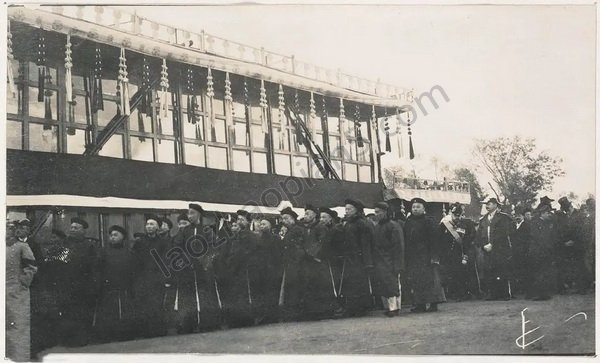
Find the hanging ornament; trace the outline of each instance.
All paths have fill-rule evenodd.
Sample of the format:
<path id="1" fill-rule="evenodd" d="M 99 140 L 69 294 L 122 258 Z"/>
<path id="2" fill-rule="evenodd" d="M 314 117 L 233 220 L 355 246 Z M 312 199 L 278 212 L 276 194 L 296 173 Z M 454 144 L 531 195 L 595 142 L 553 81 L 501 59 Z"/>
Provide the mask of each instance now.
<path id="1" fill-rule="evenodd" d="M 340 130 L 342 130 L 342 135 L 345 131 L 345 112 L 344 103 L 342 98 L 340 98 L 339 114 L 340 122 Z"/>
<path id="2" fill-rule="evenodd" d="M 278 93 L 278 109 L 279 131 L 279 141 L 280 145 L 279 149 L 283 150 L 285 147 L 286 120 L 285 113 L 285 99 L 284 94 L 283 87 L 280 83 Z"/>
<path id="3" fill-rule="evenodd" d="M 67 39 L 65 47 L 65 82 L 66 98 L 67 102 L 71 102 L 73 97 L 72 96 L 72 69 L 73 65 L 71 56 L 72 52 L 71 49 L 70 34 L 67 34 Z"/>
<path id="4" fill-rule="evenodd" d="M 407 127 L 408 127 L 409 147 L 409 156 L 410 160 L 414 159 L 415 156 L 414 151 L 412 139 L 411 123 L 410 116 L 410 111 L 408 111 Z"/>
<path id="5" fill-rule="evenodd" d="M 379 155 L 381 152 L 381 147 L 379 143 L 379 138 L 377 132 L 377 117 L 374 104 L 373 106 L 372 104 L 371 123 L 371 134 L 376 136 L 377 142 L 376 149 L 376 153 Z"/>
<path id="6" fill-rule="evenodd" d="M 128 86 L 128 76 L 126 60 L 125 48 L 121 48 L 119 60 L 119 65 L 118 86 L 120 93 L 119 106 L 123 116 L 130 116 L 130 104 Z"/>
<path id="7" fill-rule="evenodd" d="M 46 73 L 46 47 L 44 34 L 44 30 L 40 27 L 38 35 L 38 48 L 36 65 L 38 66 L 38 102 L 44 102 Z"/>
<path id="8" fill-rule="evenodd" d="M 142 96 L 141 102 L 137 112 L 138 122 L 138 131 L 145 132 L 144 116 L 152 117 L 152 113 L 153 102 L 152 95 L 152 90 L 148 87 L 150 87 L 150 66 L 148 61 L 146 57 L 143 57 L 142 61 L 142 65 L 141 86 L 143 90 L 146 90 Z M 142 135 L 138 138 L 140 142 L 145 142 L 145 138 Z"/>
<path id="9" fill-rule="evenodd" d="M 166 59 L 163 59 L 161 71 L 160 92 L 159 91 L 158 102 L 159 107 L 158 118 L 158 129 L 159 134 L 162 134 L 162 121 L 168 119 L 168 90 L 169 86 L 168 73 L 168 68 L 166 64 Z"/>
<path id="10" fill-rule="evenodd" d="M 389 136 L 390 130 L 389 121 L 387 111 L 387 107 L 384 112 L 384 131 L 386 136 L 385 143 L 386 146 L 385 147 L 386 152 L 391 152 L 391 148 L 390 135 Z"/>
<path id="11" fill-rule="evenodd" d="M 244 81 L 244 95 L 243 93 L 244 101 L 245 116 L 246 126 L 246 145 L 249 145 L 250 134 L 251 128 L 251 112 L 250 107 L 249 92 L 247 79 L 245 76 Z"/>
<path id="12" fill-rule="evenodd" d="M 234 122 L 233 118 L 234 116 L 233 99 L 232 94 L 231 83 L 230 79 L 229 72 L 226 72 L 225 79 L 225 92 L 224 96 L 225 106 L 225 110 L 226 124 L 230 134 L 232 134 L 234 130 Z"/>
<path id="13" fill-rule="evenodd" d="M 325 96 L 324 97 L 323 95 L 322 100 L 321 127 L 323 132 L 322 138 L 323 136 L 323 151 L 328 158 L 330 157 L 329 135 L 328 124 L 328 116 Z"/>
<path id="14" fill-rule="evenodd" d="M 295 126 L 296 140 L 298 145 L 300 145 L 304 144 L 304 137 L 300 123 L 299 119 L 295 121 Z M 296 88 L 294 95 L 294 106 L 297 113 L 299 116 L 300 111 L 299 98 L 299 94 L 297 89 Z"/>
<path id="15" fill-rule="evenodd" d="M 212 73 L 211 69 L 209 66 L 207 76 L 207 93 L 208 100 L 207 104 L 209 121 L 210 128 L 212 141 L 216 141 L 215 117 L 215 114 L 213 105 L 214 95 L 215 95 L 214 90 L 214 85 Z"/>
<path id="16" fill-rule="evenodd" d="M 75 108 L 77 104 L 76 100 L 76 96 L 73 94 L 71 101 L 72 102 L 67 102 L 68 104 L 68 116 L 67 114 L 68 119 L 67 122 L 72 123 L 76 122 L 75 121 Z M 67 134 L 73 136 L 76 134 L 76 129 L 72 127 L 67 127 Z"/>
<path id="17" fill-rule="evenodd" d="M 51 85 L 52 81 L 51 75 L 48 67 L 46 67 L 45 72 L 45 89 L 44 93 L 45 115 L 45 119 L 49 121 L 53 119 L 52 112 L 52 105 L 51 107 L 52 101 L 53 91 L 47 87 Z M 44 124 L 43 130 L 51 130 L 52 126 L 48 124 Z"/>
<path id="18" fill-rule="evenodd" d="M 360 123 L 360 109 L 358 104 L 356 104 L 355 107 L 355 112 L 354 116 L 355 120 L 354 125 L 355 123 L 355 128 L 356 142 L 358 147 L 360 148 L 364 147 L 364 145 L 361 128 Z"/>
<path id="19" fill-rule="evenodd" d="M 316 138 L 316 121 L 317 117 L 316 113 L 316 109 L 313 92 L 310 93 L 309 114 L 309 121 L 308 125 L 307 125 L 312 138 L 314 141 Z"/>
<path id="20" fill-rule="evenodd" d="M 396 130 L 397 138 L 398 154 L 400 158 L 404 158 L 403 149 L 402 139 L 401 128 L 401 122 L 402 124 L 401 114 L 399 109 L 397 109 L 396 119 L 397 121 L 397 128 Z"/>
<path id="21" fill-rule="evenodd" d="M 261 122 L 262 132 L 265 134 L 269 133 L 269 130 L 267 116 L 268 105 L 267 101 L 265 85 L 264 80 L 261 80 L 260 91 L 260 96 L 259 105 L 261 109 Z"/>
<path id="22" fill-rule="evenodd" d="M 92 113 L 95 113 L 99 110 L 104 110 L 103 96 L 102 83 L 102 60 L 101 51 L 98 47 L 95 50 L 95 62 L 94 69 L 93 82 L 91 92 Z"/>
<path id="23" fill-rule="evenodd" d="M 14 78 L 13 71 L 14 73 L 12 62 L 14 59 L 12 48 L 12 34 L 10 30 L 10 21 L 8 21 L 7 40 L 7 59 L 8 57 L 7 66 L 8 86 L 7 90 L 12 96 L 12 98 L 16 98 L 17 94 L 17 90 L 15 86 Z"/>

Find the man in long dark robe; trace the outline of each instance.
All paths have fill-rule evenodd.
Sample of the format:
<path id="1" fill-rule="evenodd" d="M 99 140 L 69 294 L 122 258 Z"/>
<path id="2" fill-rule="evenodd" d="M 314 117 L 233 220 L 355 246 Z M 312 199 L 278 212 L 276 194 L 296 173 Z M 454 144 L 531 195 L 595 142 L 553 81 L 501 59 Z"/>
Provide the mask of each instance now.
<path id="1" fill-rule="evenodd" d="M 407 219 L 404 228 L 406 265 L 408 286 L 412 293 L 412 301 L 414 306 L 410 311 L 415 312 L 434 312 L 438 310 L 438 304 L 447 301 L 442 287 L 439 269 L 441 248 L 439 242 L 436 223 L 432 218 L 426 215 L 426 202 L 420 198 L 414 198 L 411 202 L 411 214 Z"/>
<path id="2" fill-rule="evenodd" d="M 133 338 L 133 322 L 134 318 L 132 288 L 135 269 L 134 256 L 126 241 L 127 232 L 122 226 L 114 225 L 109 228 L 109 243 L 101 250 L 99 266 L 100 297 L 98 302 L 97 315 L 94 328 L 98 342 L 105 342 L 127 340 Z"/>
<path id="3" fill-rule="evenodd" d="M 282 268 L 281 267 L 282 247 L 280 238 L 272 233 L 272 227 L 270 221 L 263 219 L 257 224 L 256 239 L 256 247 L 249 257 L 249 263 L 248 263 L 250 283 L 250 290 L 252 294 L 252 308 L 255 321 L 255 324 L 274 322 L 278 321 L 278 309 L 279 289 L 281 281 Z"/>
<path id="4" fill-rule="evenodd" d="M 476 238 L 476 248 L 483 250 L 484 262 L 484 291 L 487 295 L 486 300 L 510 300 L 511 296 L 510 284 L 509 280 L 511 276 L 511 258 L 510 235 L 512 228 L 512 220 L 510 216 L 502 212 L 498 209 L 499 203 L 495 198 L 490 198 L 486 204 L 488 213 L 480 219 L 479 227 Z"/>
<path id="5" fill-rule="evenodd" d="M 61 317 L 57 334 L 60 340 L 57 344 L 67 346 L 79 346 L 86 345 L 91 337 L 92 329 L 98 294 L 97 273 L 98 259 L 99 255 L 96 241 L 86 237 L 86 231 L 89 225 L 83 218 L 73 217 L 71 221 L 71 225 L 65 243 L 64 260 L 67 261 L 65 268 L 65 278 L 69 279 L 63 284 L 64 289 L 60 294 L 59 309 Z"/>
<path id="6" fill-rule="evenodd" d="M 328 242 L 328 232 L 327 227 L 319 223 L 319 216 L 317 208 L 309 204 L 305 208 L 305 214 L 303 220 L 303 224 L 306 231 L 305 247 L 306 255 L 302 263 L 306 282 L 304 299 L 305 307 L 304 318 L 311 320 L 328 318 L 332 316 L 337 307 L 336 295 L 334 291 L 335 287 L 332 284 L 331 273 L 327 259 L 326 253 Z"/>
<path id="7" fill-rule="evenodd" d="M 404 271 L 404 235 L 403 228 L 397 223 L 391 220 L 388 214 L 390 210 L 389 205 L 383 201 L 375 205 L 374 211 L 376 223 L 374 230 L 373 246 L 374 280 L 373 288 L 374 294 L 380 296 L 386 300 L 384 305 L 388 308 L 385 314 L 389 317 L 398 316 L 401 307 L 400 286 L 400 273 Z"/>
<path id="8" fill-rule="evenodd" d="M 235 327 L 248 326 L 254 324 L 254 315 L 253 306 L 251 280 L 250 276 L 256 278 L 254 266 L 249 266 L 251 256 L 256 249 L 257 241 L 257 237 L 249 228 L 251 221 L 251 217 L 248 211 L 242 210 L 237 211 L 237 219 L 232 228 L 232 235 L 228 240 L 225 253 L 221 260 L 224 267 L 225 273 L 221 275 L 221 280 L 219 285 L 226 321 L 230 327 Z"/>
<path id="9" fill-rule="evenodd" d="M 531 222 L 525 219 L 525 209 L 518 206 L 515 210 L 515 215 L 512 233 L 511 234 L 512 256 L 512 265 L 513 273 L 512 280 L 514 283 L 512 289 L 517 293 L 524 293 L 529 279 L 528 251 L 531 234 Z"/>
<path id="10" fill-rule="evenodd" d="M 344 263 L 342 269 L 341 296 L 343 297 L 344 307 L 348 316 L 361 316 L 365 314 L 372 305 L 372 285 L 370 277 L 373 273 L 372 245 L 373 241 L 373 224 L 364 217 L 364 206 L 360 201 L 351 199 L 345 200 L 344 251 Z"/>
<path id="11" fill-rule="evenodd" d="M 279 298 L 280 318 L 285 321 L 292 321 L 299 320 L 302 316 L 305 281 L 302 266 L 302 262 L 306 257 L 304 246 L 305 237 L 306 233 L 305 229 L 297 224 L 297 213 L 288 207 L 281 211 L 281 220 L 286 229 L 282 242 L 283 248 L 282 264 L 283 270 L 281 281 Z"/>
<path id="12" fill-rule="evenodd" d="M 553 216 L 551 207 L 547 204 L 541 204 L 536 211 L 536 217 L 531 221 L 530 235 L 527 254 L 528 258 L 527 264 L 529 271 L 529 278 L 526 297 L 535 300 L 548 300 L 556 290 L 556 278 L 555 247 L 559 238 Z"/>
<path id="13" fill-rule="evenodd" d="M 455 203 L 451 208 L 449 215 L 442 219 L 439 226 L 439 235 L 441 239 L 440 243 L 443 253 L 441 264 L 446 270 L 447 289 L 449 297 L 453 298 L 459 301 L 467 300 L 478 293 L 479 287 L 475 266 L 475 254 L 473 242 L 475 237 L 475 232 L 474 222 L 468 219 L 464 218 L 464 207 L 459 203 Z"/>
<path id="14" fill-rule="evenodd" d="M 166 293 L 166 288 L 169 278 L 161 268 L 156 258 L 164 260 L 170 243 L 158 234 L 160 219 L 154 215 L 146 216 L 145 233 L 135 240 L 132 248 L 134 253 L 136 266 L 133 286 L 134 298 L 135 321 L 134 332 L 137 337 L 153 337 L 165 335 L 166 329 L 164 308 Z"/>
<path id="15" fill-rule="evenodd" d="M 166 301 L 166 308 L 170 326 L 175 328 L 179 334 L 189 333 L 199 330 L 205 331 L 217 328 L 221 322 L 221 313 L 216 289 L 214 271 L 212 267 L 212 259 L 214 255 L 216 236 L 213 226 L 203 225 L 202 220 L 203 209 L 200 205 L 193 203 L 188 206 L 187 220 L 191 223 L 179 230 L 173 241 L 173 251 L 166 258 L 170 259 L 177 255 L 181 255 L 182 267 L 173 273 L 175 277 L 174 285 L 169 290 Z"/>
<path id="16" fill-rule="evenodd" d="M 585 250 L 581 230 L 584 220 L 581 214 L 566 197 L 559 198 L 560 209 L 555 214 L 559 237 L 556 249 L 556 255 L 558 272 L 557 281 L 559 293 L 565 293 L 572 285 L 579 293 L 584 292 L 587 286 L 585 279 L 584 253 Z"/>

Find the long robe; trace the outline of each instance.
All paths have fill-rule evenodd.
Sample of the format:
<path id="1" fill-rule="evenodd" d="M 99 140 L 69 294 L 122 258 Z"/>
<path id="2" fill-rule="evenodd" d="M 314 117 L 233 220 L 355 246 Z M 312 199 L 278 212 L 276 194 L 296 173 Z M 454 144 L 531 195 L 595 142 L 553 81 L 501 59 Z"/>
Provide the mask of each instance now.
<path id="1" fill-rule="evenodd" d="M 302 267 L 302 261 L 306 255 L 304 248 L 304 243 L 306 231 L 301 227 L 297 225 L 289 227 L 282 241 L 283 247 L 283 253 L 282 257 L 283 265 L 282 281 L 280 291 L 279 305 L 281 309 L 281 316 L 284 320 L 291 321 L 299 319 L 302 314 L 305 280 Z"/>
<path id="2" fill-rule="evenodd" d="M 328 260 L 327 252 L 328 238 L 330 238 L 327 227 L 315 221 L 314 223 L 305 225 L 306 235 L 304 248 L 306 253 L 305 257 L 302 261 L 302 266 L 304 278 L 306 283 L 304 289 L 304 310 L 303 317 L 307 319 L 320 319 L 330 317 L 337 307 L 336 292 L 334 292 L 335 286 L 332 280 L 332 274 Z"/>
<path id="3" fill-rule="evenodd" d="M 276 321 L 278 309 L 279 290 L 281 282 L 282 267 L 281 266 L 282 243 L 280 238 L 270 232 L 263 232 L 257 235 L 256 247 L 251 253 L 249 257 L 248 267 L 250 288 L 253 307 L 253 315 L 258 321 L 269 322 Z"/>
<path id="4" fill-rule="evenodd" d="M 225 253 L 220 260 L 219 286 L 225 319 L 230 326 L 244 326 L 252 324 L 254 315 L 250 277 L 253 272 L 249 272 L 249 264 L 251 255 L 256 250 L 257 240 L 257 236 L 252 232 L 248 230 L 243 230 L 238 233 L 230 237 L 225 248 Z"/>
<path id="5" fill-rule="evenodd" d="M 512 274 L 511 269 L 511 256 L 510 235 L 512 228 L 512 219 L 506 214 L 497 210 L 490 221 L 488 214 L 484 215 L 480 220 L 479 228 L 477 232 L 476 245 L 483 253 L 483 257 L 485 276 L 485 292 L 488 293 L 490 298 L 497 299 L 505 299 L 510 297 L 510 287 L 509 280 Z M 483 247 L 489 243 L 493 249 L 489 252 L 485 251 Z"/>
<path id="6" fill-rule="evenodd" d="M 475 254 L 473 242 L 475 237 L 475 232 L 474 222 L 468 219 L 460 219 L 454 222 L 448 220 L 450 227 L 459 237 L 457 241 L 443 221 L 439 224 L 439 231 L 440 245 L 442 250 L 441 265 L 448 294 L 451 298 L 462 299 L 467 298 L 469 294 L 477 294 L 479 290 L 480 282 L 477 281 L 477 276 L 475 262 Z M 466 256 L 466 264 L 463 264 L 463 256 Z"/>
<path id="7" fill-rule="evenodd" d="M 27 243 L 21 242 L 18 242 L 6 247 L 6 329 L 6 356 L 15 361 L 30 361 L 30 294 L 29 287 L 37 270 L 33 253 Z"/>
<path id="8" fill-rule="evenodd" d="M 100 255 L 99 272 L 100 294 L 94 327 L 99 341 L 104 342 L 132 339 L 134 314 L 132 293 L 135 263 L 134 256 L 126 243 L 115 245 L 109 245 L 103 248 Z"/>
<path id="9" fill-rule="evenodd" d="M 528 254 L 531 232 L 531 223 L 528 221 L 523 221 L 518 227 L 515 225 L 511 234 L 512 254 L 512 264 L 513 270 L 512 281 L 514 281 L 514 291 L 522 292 L 526 289 L 526 284 L 529 278 Z"/>
<path id="10" fill-rule="evenodd" d="M 372 250 L 373 236 L 373 226 L 366 218 L 360 215 L 355 215 L 347 220 L 344 226 L 344 235 L 345 239 L 344 248 L 343 276 L 341 290 L 341 295 L 345 301 L 345 306 L 346 310 L 349 315 L 360 315 L 366 312 L 372 306 L 372 287 L 369 274 L 369 270 L 373 268 Z"/>
<path id="11" fill-rule="evenodd" d="M 412 214 L 407 220 L 404 227 L 407 277 L 407 282 L 413 293 L 412 299 L 413 305 L 420 305 L 428 303 L 438 303 L 447 301 L 441 283 L 439 265 L 432 263 L 432 260 L 440 260 L 440 250 L 439 239 L 436 234 L 437 230 L 435 222 L 429 216 L 423 215 L 417 216 Z"/>
<path id="12" fill-rule="evenodd" d="M 576 210 L 570 213 L 560 210 L 555 213 L 557 232 L 559 237 L 556 243 L 556 258 L 558 273 L 557 278 L 557 282 L 559 290 L 564 291 L 564 286 L 572 283 L 576 284 L 577 289 L 581 291 L 587 287 L 584 260 L 585 249 L 582 228 L 584 224 L 584 218 L 580 211 Z M 575 243 L 571 246 L 564 245 L 569 239 Z"/>
<path id="13" fill-rule="evenodd" d="M 400 288 L 398 280 L 400 271 L 404 270 L 404 238 L 403 229 L 398 223 L 386 218 L 375 225 L 373 243 L 373 257 L 375 277 L 373 286 L 374 294 L 380 296 L 388 298 L 400 295 Z"/>
<path id="14" fill-rule="evenodd" d="M 137 337 L 151 337 L 160 336 L 166 334 L 164 304 L 166 296 L 165 285 L 168 279 L 164 272 L 160 269 L 159 265 L 155 259 L 152 251 L 155 251 L 158 257 L 164 260 L 168 247 L 168 241 L 159 235 L 151 236 L 147 234 L 134 242 L 133 249 L 136 260 L 136 269 L 133 287 L 134 298 L 135 320 L 134 332 Z"/>
<path id="15" fill-rule="evenodd" d="M 181 333 L 189 333 L 197 329 L 208 330 L 216 328 L 221 323 L 221 312 L 219 307 L 212 261 L 215 253 L 214 244 L 214 226 L 208 226 L 191 224 L 178 232 L 173 241 L 173 246 L 180 249 L 187 255 L 189 250 L 194 255 L 189 255 L 190 263 L 182 269 L 174 272 L 175 280 L 168 292 L 165 305 L 170 322 Z"/>
<path id="16" fill-rule="evenodd" d="M 528 254 L 528 261 L 527 265 L 529 270 L 530 276 L 528 283 L 527 297 L 532 298 L 549 298 L 556 290 L 556 276 L 555 247 L 559 237 L 557 234 L 557 228 L 552 220 L 543 220 L 540 218 L 534 218 L 531 224 L 531 234 L 529 239 Z"/>

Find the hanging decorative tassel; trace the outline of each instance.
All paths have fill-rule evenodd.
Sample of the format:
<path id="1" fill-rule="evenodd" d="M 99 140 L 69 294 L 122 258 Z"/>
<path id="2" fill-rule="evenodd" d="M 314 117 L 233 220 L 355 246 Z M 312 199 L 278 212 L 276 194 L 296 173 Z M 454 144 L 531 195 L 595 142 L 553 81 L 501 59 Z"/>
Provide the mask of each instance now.
<path id="1" fill-rule="evenodd" d="M 53 119 L 52 112 L 52 99 L 53 91 L 47 88 L 51 85 L 52 80 L 50 72 L 47 66 L 45 72 L 46 77 L 45 82 L 44 100 L 45 108 L 45 119 L 50 121 Z M 43 130 L 51 130 L 53 126 L 46 124 L 44 124 Z"/>
<path id="2" fill-rule="evenodd" d="M 8 57 L 7 66 L 8 86 L 7 90 L 12 94 L 12 98 L 16 98 L 17 94 L 17 90 L 15 86 L 12 61 L 14 57 L 12 49 L 12 35 L 10 29 L 10 21 L 8 21 L 7 38 L 7 59 Z"/>
<path id="3" fill-rule="evenodd" d="M 249 94 L 248 83 L 247 85 L 247 80 L 248 79 L 244 78 L 244 106 L 245 110 L 246 132 L 246 145 L 249 145 L 251 122 Z"/>
<path id="4" fill-rule="evenodd" d="M 95 50 L 95 61 L 93 83 L 91 92 L 92 106 L 92 113 L 95 113 L 99 110 L 104 110 L 103 94 L 102 85 L 102 60 L 101 51 L 98 47 Z"/>
<path id="5" fill-rule="evenodd" d="M 119 60 L 119 70 L 118 83 L 120 90 L 120 106 L 123 115 L 128 116 L 130 115 L 130 104 L 128 88 L 128 76 L 126 60 L 125 48 L 121 48 Z"/>
<path id="6" fill-rule="evenodd" d="M 345 126 L 345 111 L 344 102 L 342 98 L 340 98 L 339 114 L 340 124 L 340 132 L 343 136 L 344 135 L 346 131 Z"/>
<path id="7" fill-rule="evenodd" d="M 377 141 L 376 150 L 376 152 L 378 156 L 381 152 L 381 147 L 379 142 L 379 138 L 377 132 L 378 132 L 377 127 L 377 117 L 375 109 L 375 105 L 372 105 L 371 123 L 372 133 L 373 134 Z"/>
<path id="8" fill-rule="evenodd" d="M 317 120 L 316 110 L 313 91 L 310 93 L 309 114 L 309 119 L 308 128 L 311 135 L 312 140 L 316 140 L 316 118 Z"/>
<path id="9" fill-rule="evenodd" d="M 285 149 L 285 142 L 286 128 L 285 105 L 285 99 L 284 94 L 283 87 L 280 83 L 278 91 L 278 109 L 279 131 L 279 143 L 280 147 L 278 148 L 281 150 Z"/>
<path id="10" fill-rule="evenodd" d="M 213 142 L 216 141 L 215 117 L 214 106 L 213 108 L 214 90 L 214 85 L 212 73 L 209 66 L 207 76 L 207 92 L 206 92 L 208 99 L 207 105 L 208 111 L 207 113 L 209 118 L 209 122 L 211 133 L 211 138 Z"/>
<path id="11" fill-rule="evenodd" d="M 410 160 L 414 159 L 415 156 L 414 151 L 412 139 L 411 125 L 410 121 L 410 113 L 408 113 L 407 125 L 408 127 L 409 147 L 409 156 Z"/>
<path id="12" fill-rule="evenodd" d="M 266 92 L 264 80 L 261 80 L 260 91 L 260 96 L 259 105 L 261 109 L 261 122 L 262 132 L 265 134 L 269 133 L 268 123 L 267 116 L 268 103 L 267 102 Z"/>
<path id="13" fill-rule="evenodd" d="M 232 95 L 231 84 L 229 76 L 229 72 L 226 72 L 225 81 L 225 92 L 224 96 L 225 106 L 225 113 L 227 130 L 229 131 L 229 134 L 234 136 L 234 122 L 233 118 L 234 116 L 233 99 Z"/>
<path id="14" fill-rule="evenodd" d="M 160 87 L 161 87 L 158 98 L 159 109 L 158 118 L 158 129 L 159 134 L 162 134 L 162 121 L 167 119 L 168 115 L 168 90 L 169 86 L 168 73 L 168 68 L 166 64 L 166 59 L 163 59 L 161 71 L 161 76 Z"/>
<path id="15" fill-rule="evenodd" d="M 328 115 L 327 110 L 326 99 L 324 95 L 322 98 L 322 107 L 321 122 L 321 126 L 323 133 L 323 150 L 325 154 L 329 159 L 330 156 L 329 136 L 328 123 Z"/>
<path id="16" fill-rule="evenodd" d="M 72 101 L 68 103 L 68 122 L 70 123 L 74 123 L 75 121 L 75 108 L 77 104 L 75 95 L 72 96 Z M 76 132 L 75 128 L 71 127 L 67 127 L 67 134 L 73 136 L 77 133 Z"/>
<path id="17" fill-rule="evenodd" d="M 360 148 L 364 147 L 364 145 L 360 123 L 360 109 L 358 104 L 356 104 L 355 109 L 355 130 L 357 146 Z"/>
<path id="18" fill-rule="evenodd" d="M 71 55 L 72 53 L 71 49 L 70 34 L 67 34 L 67 39 L 65 47 L 65 81 L 66 99 L 68 103 L 72 102 L 73 97 L 72 94 L 72 68 L 73 64 Z"/>
<path id="19" fill-rule="evenodd" d="M 300 145 L 304 144 L 304 136 L 302 132 L 302 129 L 300 125 L 300 120 L 296 120 L 295 124 L 296 140 L 298 145 Z M 298 91 L 296 88 L 294 95 L 294 106 L 299 116 L 299 112 L 300 114 L 299 95 Z"/>
<path id="20" fill-rule="evenodd" d="M 401 126 L 401 116 L 400 111 L 398 108 L 396 117 L 397 121 L 397 131 L 396 129 L 398 148 L 398 153 L 400 158 L 403 158 L 403 147 L 402 143 Z"/>
<path id="21" fill-rule="evenodd" d="M 385 109 L 384 127 L 384 131 L 386 136 L 385 143 L 386 144 L 385 148 L 386 152 L 391 152 L 391 145 L 389 133 L 390 129 L 388 116 L 387 113 L 387 109 Z"/>
<path id="22" fill-rule="evenodd" d="M 142 71 L 142 88 L 148 90 L 144 95 L 141 101 L 140 107 L 138 109 L 138 113 L 144 114 L 148 116 L 152 116 L 152 102 L 153 104 L 152 95 L 152 90 L 149 89 L 150 83 L 150 67 L 147 59 L 144 56 L 143 60 Z M 144 125 L 142 121 L 139 131 L 144 132 Z"/>
<path id="23" fill-rule="evenodd" d="M 44 29 L 40 28 L 38 36 L 38 53 L 36 65 L 38 66 L 38 102 L 44 102 L 45 95 L 46 65 L 46 47 L 44 33 Z"/>

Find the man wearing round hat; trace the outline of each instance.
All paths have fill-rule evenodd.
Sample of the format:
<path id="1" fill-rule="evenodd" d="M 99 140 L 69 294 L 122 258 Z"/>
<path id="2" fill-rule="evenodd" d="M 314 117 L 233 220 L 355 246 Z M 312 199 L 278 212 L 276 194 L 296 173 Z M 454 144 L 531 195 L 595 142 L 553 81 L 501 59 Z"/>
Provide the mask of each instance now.
<path id="1" fill-rule="evenodd" d="M 464 208 L 460 203 L 456 203 L 451 206 L 449 215 L 443 218 L 440 223 L 440 228 L 439 232 L 443 249 L 443 257 L 441 262 L 446 271 L 446 281 L 448 297 L 461 301 L 470 299 L 474 295 L 478 294 L 478 284 L 474 261 L 474 250 L 473 241 L 475 237 L 475 229 L 474 222 L 468 219 L 464 218 Z"/>
<path id="2" fill-rule="evenodd" d="M 188 257 L 187 264 L 177 271 L 173 271 L 177 285 L 171 288 L 165 305 L 170 317 L 170 324 L 180 333 L 190 333 L 197 330 L 212 330 L 220 325 L 221 317 L 215 286 L 215 276 L 212 268 L 213 242 L 215 238 L 214 227 L 203 223 L 202 218 L 205 210 L 198 204 L 192 202 L 188 207 L 187 218 L 191 224 L 179 230 L 173 241 L 173 245 Z"/>
<path id="3" fill-rule="evenodd" d="M 560 293 L 565 293 L 568 288 L 574 286 L 580 294 L 587 288 L 585 280 L 584 253 L 584 247 L 582 241 L 582 227 L 584 223 L 584 219 L 581 213 L 577 211 L 567 197 L 561 197 L 559 200 L 560 209 L 555 213 L 557 228 L 557 232 L 559 235 L 559 241 L 557 245 L 557 257 L 558 276 L 557 285 Z"/>
<path id="4" fill-rule="evenodd" d="M 345 217 L 344 234 L 345 238 L 344 253 L 344 261 L 340 294 L 343 300 L 345 310 L 348 316 L 361 316 L 365 314 L 372 305 L 372 285 L 371 276 L 374 268 L 372 256 L 373 230 L 373 224 L 366 219 L 362 202 L 354 199 L 345 199 Z"/>
<path id="5" fill-rule="evenodd" d="M 163 307 L 168 278 L 161 269 L 155 258 L 167 261 L 166 253 L 169 247 L 168 241 L 159 235 L 159 227 L 160 218 L 155 215 L 146 215 L 145 233 L 135 240 L 132 248 L 136 262 L 135 280 L 133 284 L 135 317 L 135 333 L 137 337 L 151 337 L 166 335 L 165 317 Z"/>
<path id="6" fill-rule="evenodd" d="M 548 204 L 544 203 L 539 205 L 536 211 L 536 215 L 531 224 L 531 232 L 528 247 L 528 265 L 529 279 L 526 297 L 535 300 L 549 300 L 556 289 L 556 269 L 554 251 L 559 237 L 557 233 L 552 212 L 552 207 Z"/>
<path id="7" fill-rule="evenodd" d="M 65 276 L 68 280 L 65 284 L 66 289 L 62 295 L 59 308 L 61 319 L 57 335 L 60 339 L 59 345 L 70 346 L 79 346 L 87 344 L 90 337 L 98 294 L 98 286 L 96 278 L 99 253 L 95 240 L 86 237 L 86 230 L 90 227 L 85 219 L 78 217 L 73 217 L 64 243 L 65 251 Z"/>
<path id="8" fill-rule="evenodd" d="M 339 221 L 338 213 L 334 210 L 327 208 L 320 208 L 320 214 L 319 223 L 327 229 L 327 233 L 325 240 L 327 241 L 324 247 L 324 251 L 330 271 L 331 286 L 335 289 L 334 294 L 337 300 L 337 307 L 334 313 L 336 317 L 343 313 L 343 310 L 340 305 L 340 284 L 342 276 L 342 272 L 344 257 L 344 232 L 343 225 Z"/>
<path id="9" fill-rule="evenodd" d="M 326 253 L 328 243 L 328 228 L 319 222 L 319 210 L 311 204 L 307 204 L 305 208 L 305 214 L 303 220 L 306 231 L 305 247 L 306 257 L 303 261 L 303 267 L 307 283 L 304 297 L 305 305 L 305 318 L 310 319 L 323 319 L 332 316 L 337 306 L 336 296 L 332 284 L 330 271 Z"/>
<path id="10" fill-rule="evenodd" d="M 490 198 L 486 204 L 487 213 L 480 220 L 479 227 L 476 237 L 476 248 L 480 248 L 483 253 L 484 267 L 483 290 L 487 295 L 486 300 L 511 300 L 511 289 L 509 280 L 511 276 L 511 257 L 510 236 L 512 229 L 512 218 L 499 210 L 499 203 L 496 198 Z"/>
<path id="11" fill-rule="evenodd" d="M 122 226 L 114 225 L 108 229 L 109 235 L 109 240 L 107 244 L 101 251 L 99 267 L 99 273 L 101 288 L 96 317 L 95 331 L 99 342 L 104 342 L 124 340 L 131 338 L 133 318 L 132 284 L 135 270 L 134 255 L 127 242 L 128 233 Z"/>
<path id="12" fill-rule="evenodd" d="M 374 213 L 376 223 L 374 228 L 373 249 L 374 274 L 373 289 L 374 294 L 382 297 L 385 301 L 385 305 L 387 308 L 386 315 L 390 317 L 398 315 L 401 307 L 400 288 L 400 275 L 404 270 L 404 241 L 403 228 L 396 222 L 391 220 L 389 216 L 390 208 L 388 204 L 384 202 L 375 203 Z"/>
<path id="13" fill-rule="evenodd" d="M 293 321 L 300 320 L 302 316 L 305 281 L 302 269 L 302 260 L 307 257 L 304 248 L 304 241 L 306 237 L 306 230 L 297 224 L 298 215 L 292 208 L 288 207 L 280 212 L 282 223 L 287 229 L 282 241 L 283 249 L 283 270 L 279 292 L 279 296 L 280 318 L 285 321 Z"/>
<path id="14" fill-rule="evenodd" d="M 435 221 L 426 214 L 426 202 L 420 198 L 412 198 L 411 203 L 411 213 L 404 226 L 406 271 L 407 275 L 408 291 L 413 290 L 412 301 L 414 307 L 410 310 L 415 313 L 434 312 L 438 310 L 438 304 L 447 301 L 442 287 L 439 268 L 442 247 L 441 249 Z"/>

